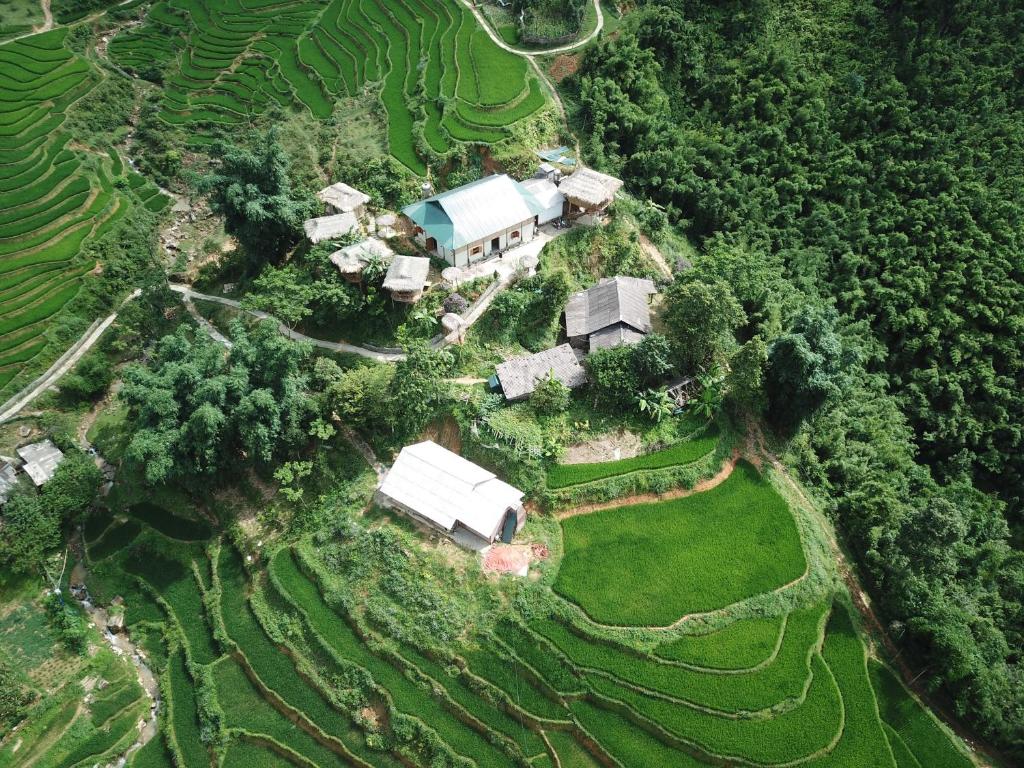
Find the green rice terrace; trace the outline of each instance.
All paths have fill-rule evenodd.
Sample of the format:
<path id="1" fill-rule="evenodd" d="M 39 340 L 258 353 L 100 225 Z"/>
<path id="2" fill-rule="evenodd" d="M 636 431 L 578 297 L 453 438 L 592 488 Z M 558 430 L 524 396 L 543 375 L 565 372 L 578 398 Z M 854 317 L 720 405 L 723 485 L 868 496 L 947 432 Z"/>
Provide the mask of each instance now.
<path id="1" fill-rule="evenodd" d="M 588 514 L 559 511 L 561 523 L 535 529 L 557 553 L 533 588 L 508 605 L 500 595 L 514 584 L 483 581 L 422 550 L 417 533 L 353 511 L 331 532 L 243 555 L 225 534 L 194 513 L 178 492 L 131 504 L 131 495 L 116 496 L 109 512 L 91 518 L 83 531 L 91 594 L 101 601 L 123 596 L 127 629 L 146 653 L 164 700 L 156 735 L 131 755 L 130 766 L 466 766 L 571 766 L 575 768 L 721 765 L 968 768 L 971 763 L 948 732 L 907 691 L 890 668 L 869 655 L 846 599 L 830 585 L 820 553 L 804 540 L 812 526 L 754 466 L 741 460 L 716 487 L 674 500 L 640 506 L 608 506 Z M 117 678 L 85 707 L 69 692 L 47 705 L 45 718 L 25 729 L 17 752 L 8 739 L 0 750 L 0 766 L 84 766 L 125 746 L 127 721 L 140 713 L 138 688 Z M 373 489 L 373 475 L 354 453 L 342 452 L 348 471 L 346 499 L 357 510 Z M 701 527 L 739 533 L 728 540 L 702 540 Z M 51 747 L 53 728 L 69 735 Z M 645 528 L 662 533 L 656 540 L 636 533 Z"/>
<path id="2" fill-rule="evenodd" d="M 539 111 L 547 101 L 541 84 L 529 71 L 527 60 L 498 48 L 460 0 L 333 0 L 329 3 L 296 2 L 204 2 L 200 0 L 163 0 L 153 5 L 143 24 L 119 33 L 109 45 L 113 61 L 143 77 L 168 68 L 162 86 L 162 120 L 189 128 L 195 143 L 206 140 L 202 129 L 240 125 L 273 106 L 306 108 L 316 119 L 327 120 L 339 108 L 338 100 L 361 93 L 366 87 L 376 88 L 387 114 L 388 145 L 393 156 L 417 174 L 425 173 L 424 157 L 428 151 L 444 156 L 458 142 L 496 143 L 507 136 L 507 127 Z"/>
<path id="3" fill-rule="evenodd" d="M 0 64 L 6 77 L 0 92 L 0 391 L 52 344 L 48 332 L 56 315 L 79 293 L 84 281 L 97 264 L 82 256 L 83 246 L 108 231 L 137 204 L 156 212 L 167 206 L 168 198 L 142 176 L 132 173 L 125 178 L 125 168 L 116 151 L 91 150 L 77 143 L 64 125 L 68 111 L 102 79 L 84 58 L 71 52 L 66 44 L 67 29 L 60 29 L 0 45 Z"/>

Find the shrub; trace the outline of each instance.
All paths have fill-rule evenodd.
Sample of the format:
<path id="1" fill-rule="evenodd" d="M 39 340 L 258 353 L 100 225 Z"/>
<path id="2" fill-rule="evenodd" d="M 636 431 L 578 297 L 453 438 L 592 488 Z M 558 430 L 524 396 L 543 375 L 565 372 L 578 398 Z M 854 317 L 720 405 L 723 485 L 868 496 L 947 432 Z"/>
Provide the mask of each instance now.
<path id="1" fill-rule="evenodd" d="M 460 293 L 451 293 L 443 300 L 443 308 L 446 313 L 453 313 L 461 315 L 465 313 L 469 306 L 469 302 Z"/>
<path id="2" fill-rule="evenodd" d="M 551 373 L 538 384 L 530 397 L 530 404 L 538 414 L 549 416 L 564 412 L 568 408 L 571 392 L 564 384 Z"/>

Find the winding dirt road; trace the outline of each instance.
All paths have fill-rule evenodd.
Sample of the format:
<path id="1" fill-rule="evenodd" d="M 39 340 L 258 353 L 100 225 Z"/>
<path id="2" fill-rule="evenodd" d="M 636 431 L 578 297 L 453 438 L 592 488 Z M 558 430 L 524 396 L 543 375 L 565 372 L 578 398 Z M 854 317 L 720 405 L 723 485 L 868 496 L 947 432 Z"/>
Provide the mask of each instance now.
<path id="1" fill-rule="evenodd" d="M 596 12 L 597 22 L 595 28 L 585 37 L 572 43 L 548 49 L 523 49 L 508 45 L 495 32 L 488 21 L 471 0 L 462 0 L 463 5 L 470 10 L 495 44 L 506 51 L 532 59 L 536 55 L 545 55 L 567 53 L 582 47 L 589 43 L 602 31 L 604 24 L 604 19 L 599 0 L 592 0 Z"/>

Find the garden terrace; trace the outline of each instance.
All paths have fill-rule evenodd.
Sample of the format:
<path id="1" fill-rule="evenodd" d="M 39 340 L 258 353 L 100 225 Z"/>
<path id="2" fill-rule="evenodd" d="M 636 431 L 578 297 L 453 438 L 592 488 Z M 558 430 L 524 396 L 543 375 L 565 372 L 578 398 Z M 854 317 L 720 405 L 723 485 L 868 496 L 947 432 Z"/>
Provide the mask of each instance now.
<path id="1" fill-rule="evenodd" d="M 785 501 L 751 464 L 741 461 L 725 481 L 708 491 L 669 501 L 614 508 L 562 520 L 565 554 L 553 589 L 582 608 L 593 621 L 617 625 L 670 625 L 686 614 L 715 610 L 757 594 L 778 589 L 803 576 L 806 565 L 799 534 Z"/>
<path id="2" fill-rule="evenodd" d="M 82 243 L 105 230 L 131 207 L 126 198 L 114 192 L 111 176 L 116 165 L 110 156 L 68 149 L 70 137 L 62 128 L 67 109 L 92 88 L 96 80 L 87 62 L 64 47 L 65 28 L 0 45 L 0 65 L 7 79 L 0 100 L 0 391 L 8 390 L 37 370 L 36 358 L 44 359 L 54 346 L 46 333 L 59 313 L 75 298 L 93 264 L 81 260 Z M 144 203 L 152 209 L 165 197 Z"/>
<path id="3" fill-rule="evenodd" d="M 691 463 L 711 453 L 718 443 L 719 435 L 718 428 L 711 424 L 702 435 L 654 452 L 616 461 L 575 464 L 557 464 L 548 469 L 547 480 L 548 487 L 557 489 L 629 474 L 635 472 L 662 469 Z"/>
<path id="4" fill-rule="evenodd" d="M 289 550 L 283 550 L 272 560 L 271 569 L 284 596 L 298 606 L 313 630 L 338 656 L 364 669 L 387 695 L 394 709 L 421 719 L 455 752 L 474 761 L 477 766 L 508 766 L 511 757 L 458 715 L 460 707 L 449 699 L 435 695 L 416 684 L 404 672 L 415 669 L 398 654 L 383 652 L 376 644 L 372 647 L 366 643 L 347 621 L 326 603 L 316 584 L 300 570 Z M 519 760 L 514 762 L 525 762 L 525 756 L 518 754 Z"/>
<path id="5" fill-rule="evenodd" d="M 539 82 L 529 73 L 526 59 L 498 48 L 459 0 L 335 0 L 323 6 L 301 0 L 256 5 L 234 0 L 215 4 L 199 0 L 161 0 L 154 5 L 142 26 L 129 28 L 113 38 L 108 52 L 122 67 L 150 77 L 166 65 L 173 65 L 165 84 L 162 118 L 170 124 L 221 127 L 247 123 L 273 102 L 310 111 L 319 120 L 332 116 L 340 99 L 361 93 L 367 85 L 379 85 L 381 102 L 387 114 L 387 137 L 391 154 L 412 171 L 422 175 L 427 167 L 419 146 L 443 156 L 458 142 L 493 143 L 506 138 L 505 128 L 540 111 L 547 101 Z"/>

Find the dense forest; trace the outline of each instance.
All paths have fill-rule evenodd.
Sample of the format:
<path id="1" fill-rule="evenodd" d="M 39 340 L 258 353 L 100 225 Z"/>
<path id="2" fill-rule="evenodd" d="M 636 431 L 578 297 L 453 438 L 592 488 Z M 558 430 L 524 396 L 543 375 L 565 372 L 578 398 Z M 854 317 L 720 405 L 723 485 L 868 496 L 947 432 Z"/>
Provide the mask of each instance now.
<path id="1" fill-rule="evenodd" d="M 834 3 L 646 1 L 615 37 L 590 52 L 569 86 L 586 154 L 624 178 L 704 247 L 693 277 L 730 283 L 748 318 L 738 334 L 768 345 L 768 415 L 806 479 L 828 496 L 849 548 L 864 571 L 890 632 L 927 684 L 941 692 L 986 737 L 1017 757 L 1024 756 L 1024 556 L 1019 549 L 1024 533 L 1024 258 L 1024 48 L 1024 8 L 1018 2 L 852 1 Z M 809 414 L 784 413 L 771 403 L 771 354 L 803 356 L 820 408 Z"/>

